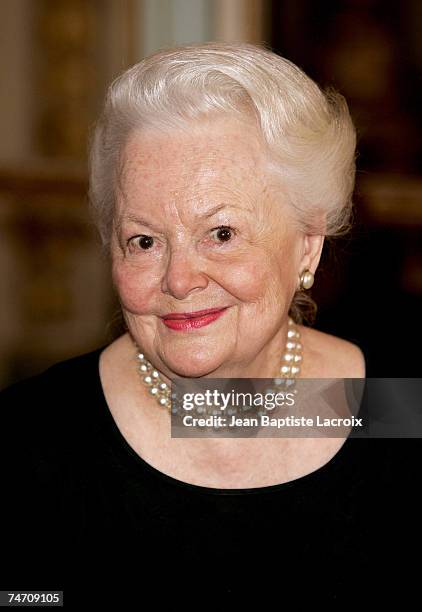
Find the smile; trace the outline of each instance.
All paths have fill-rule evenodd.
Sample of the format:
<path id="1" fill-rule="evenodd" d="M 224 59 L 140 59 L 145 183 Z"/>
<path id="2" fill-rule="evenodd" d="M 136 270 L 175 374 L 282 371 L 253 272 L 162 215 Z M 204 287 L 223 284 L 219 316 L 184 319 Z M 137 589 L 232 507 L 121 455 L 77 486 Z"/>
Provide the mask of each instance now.
<path id="1" fill-rule="evenodd" d="M 169 328 L 174 330 L 183 331 L 187 331 L 196 329 L 208 325 L 216 320 L 226 311 L 228 307 L 207 314 L 203 314 L 195 317 L 191 317 L 179 319 L 162 318 L 163 323 Z"/>

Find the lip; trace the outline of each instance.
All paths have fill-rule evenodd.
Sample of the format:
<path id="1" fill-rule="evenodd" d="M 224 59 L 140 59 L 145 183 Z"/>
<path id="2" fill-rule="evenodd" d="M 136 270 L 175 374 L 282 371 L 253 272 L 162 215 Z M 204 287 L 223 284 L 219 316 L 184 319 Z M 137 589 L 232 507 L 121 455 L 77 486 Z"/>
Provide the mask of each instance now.
<path id="1" fill-rule="evenodd" d="M 194 312 L 178 313 L 169 313 L 162 315 L 162 319 L 178 320 L 182 319 L 195 318 L 213 313 L 223 311 L 228 307 L 223 307 L 221 308 L 213 308 L 195 311 Z"/>
<path id="2" fill-rule="evenodd" d="M 199 316 L 189 317 L 184 316 L 176 319 L 172 318 L 162 318 L 164 324 L 170 329 L 180 331 L 191 331 L 210 324 L 219 318 L 226 311 L 228 307 L 220 309 L 209 309 Z M 197 311 L 201 313 L 205 311 Z"/>

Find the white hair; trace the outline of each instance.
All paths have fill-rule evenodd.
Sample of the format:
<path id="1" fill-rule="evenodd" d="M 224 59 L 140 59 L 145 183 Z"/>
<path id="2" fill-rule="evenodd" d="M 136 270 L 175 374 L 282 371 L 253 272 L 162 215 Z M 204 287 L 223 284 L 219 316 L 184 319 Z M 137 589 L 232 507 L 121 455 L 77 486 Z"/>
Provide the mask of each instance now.
<path id="1" fill-rule="evenodd" d="M 90 144 L 90 207 L 104 246 L 108 250 L 111 236 L 116 186 L 119 178 L 121 153 L 131 131 L 147 128 L 168 131 L 174 128 L 188 129 L 192 122 L 218 114 L 227 114 L 256 122 L 268 153 L 268 170 L 279 177 L 300 226 L 310 233 L 323 233 L 327 236 L 337 235 L 349 226 L 355 175 L 355 156 L 356 134 L 344 97 L 330 87 L 324 91 L 297 66 L 264 47 L 245 43 L 230 43 L 210 42 L 160 50 L 131 67 L 113 81 L 107 92 L 103 109 L 92 133 Z M 321 218 L 322 212 L 325 224 L 322 231 L 316 220 Z"/>

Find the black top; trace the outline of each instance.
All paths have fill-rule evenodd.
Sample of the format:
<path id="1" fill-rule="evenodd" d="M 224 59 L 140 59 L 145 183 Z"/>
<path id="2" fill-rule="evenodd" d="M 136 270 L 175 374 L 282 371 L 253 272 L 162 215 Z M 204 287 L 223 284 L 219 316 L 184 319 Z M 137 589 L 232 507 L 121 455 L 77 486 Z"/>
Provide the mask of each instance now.
<path id="1" fill-rule="evenodd" d="M 388 602 L 394 593 L 409 594 L 412 584 L 412 572 L 418 571 L 418 560 L 410 561 L 411 549 L 420 545 L 419 493 L 421 448 L 419 439 L 348 439 L 328 464 L 305 476 L 283 484 L 250 489 L 216 489 L 189 484 L 166 475 L 148 464 L 132 449 L 121 434 L 107 406 L 100 381 L 98 365 L 100 349 L 54 365 L 41 374 L 14 385 L 0 393 L 1 422 L 2 518 L 2 567 L 0 589 L 64 590 L 65 606 L 89 596 L 95 599 L 139 599 L 152 589 L 158 602 L 165 592 L 186 597 L 189 593 L 220 594 L 275 594 L 282 603 L 288 594 L 321 602 L 362 599 L 364 588 L 374 600 Z"/>

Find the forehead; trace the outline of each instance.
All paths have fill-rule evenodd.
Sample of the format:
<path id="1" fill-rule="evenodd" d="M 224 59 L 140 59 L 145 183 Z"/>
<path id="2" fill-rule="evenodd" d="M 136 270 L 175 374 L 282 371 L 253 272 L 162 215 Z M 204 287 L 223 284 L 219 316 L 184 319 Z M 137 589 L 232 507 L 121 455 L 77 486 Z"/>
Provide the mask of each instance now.
<path id="1" fill-rule="evenodd" d="M 232 119 L 217 119 L 194 125 L 187 131 L 172 131 L 168 133 L 162 133 L 147 131 L 132 133 L 123 151 L 119 184 L 122 194 L 130 198 L 133 194 L 138 198 L 144 195 L 166 198 L 178 195 L 200 197 L 201 193 L 218 192 L 247 193 L 261 189 L 265 183 L 263 169 L 265 161 L 264 149 L 258 133 L 254 125 Z"/>

